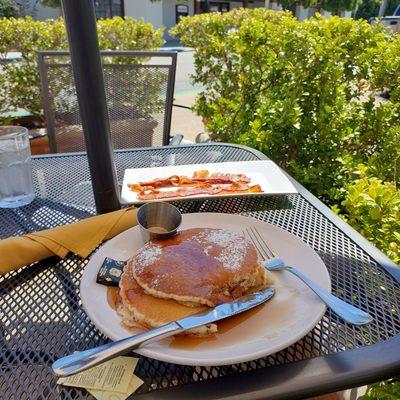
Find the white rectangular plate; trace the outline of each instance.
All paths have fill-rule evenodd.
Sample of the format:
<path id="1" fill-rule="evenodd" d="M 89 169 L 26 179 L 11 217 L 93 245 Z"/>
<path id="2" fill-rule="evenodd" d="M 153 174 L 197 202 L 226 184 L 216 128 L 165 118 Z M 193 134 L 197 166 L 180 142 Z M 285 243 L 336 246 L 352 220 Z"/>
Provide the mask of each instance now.
<path id="1" fill-rule="evenodd" d="M 259 160 L 257 161 L 250 161 L 232 162 L 201 164 L 182 165 L 159 167 L 130 169 L 126 169 L 124 176 L 121 197 L 122 204 L 140 204 L 146 202 L 138 199 L 137 194 L 129 189 L 128 184 L 149 181 L 158 178 L 165 178 L 176 175 L 192 176 L 195 171 L 207 169 L 210 173 L 229 173 L 236 174 L 243 173 L 251 179 L 251 185 L 259 184 L 264 192 L 258 193 L 238 193 L 219 195 L 211 195 L 207 194 L 195 195 L 187 197 L 178 197 L 152 201 L 163 201 L 216 198 L 222 198 L 279 194 L 285 194 L 298 193 L 293 185 L 276 164 L 269 160 Z"/>

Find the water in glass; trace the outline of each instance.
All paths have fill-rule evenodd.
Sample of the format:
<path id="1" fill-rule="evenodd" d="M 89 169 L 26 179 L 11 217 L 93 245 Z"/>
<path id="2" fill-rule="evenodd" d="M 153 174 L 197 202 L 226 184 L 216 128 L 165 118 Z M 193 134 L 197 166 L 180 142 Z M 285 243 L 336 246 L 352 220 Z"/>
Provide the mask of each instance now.
<path id="1" fill-rule="evenodd" d="M 34 199 L 32 176 L 31 161 L 31 157 L 28 132 L 26 128 L 14 126 L 0 126 L 0 208 L 16 208 L 30 203 Z"/>

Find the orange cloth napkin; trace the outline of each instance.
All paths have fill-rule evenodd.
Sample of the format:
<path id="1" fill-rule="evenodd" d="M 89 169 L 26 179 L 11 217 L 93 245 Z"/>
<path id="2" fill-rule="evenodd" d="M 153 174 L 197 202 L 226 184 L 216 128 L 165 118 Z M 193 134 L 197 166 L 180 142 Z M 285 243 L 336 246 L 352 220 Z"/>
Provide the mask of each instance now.
<path id="1" fill-rule="evenodd" d="M 137 210 L 132 208 L 124 209 L 88 218 L 71 224 L 62 226 L 55 228 L 32 233 L 23 236 L 8 238 L 0 241 L 0 276 L 11 271 L 44 259 L 54 255 L 64 258 L 70 251 L 84 258 L 88 257 L 91 252 L 102 242 L 115 236 L 131 227 L 137 224 L 136 214 Z"/>

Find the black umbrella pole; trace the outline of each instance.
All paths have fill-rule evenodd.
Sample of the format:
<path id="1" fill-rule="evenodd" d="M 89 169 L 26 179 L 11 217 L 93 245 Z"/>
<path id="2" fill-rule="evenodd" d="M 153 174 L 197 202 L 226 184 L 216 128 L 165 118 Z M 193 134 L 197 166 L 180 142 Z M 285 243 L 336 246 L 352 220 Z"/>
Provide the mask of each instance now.
<path id="1" fill-rule="evenodd" d="M 72 65 L 85 140 L 95 200 L 97 212 L 103 213 L 119 209 L 120 207 L 118 186 L 114 162 L 105 92 L 103 75 L 96 28 L 96 21 L 93 0 L 62 0 L 62 4 L 70 49 Z"/>

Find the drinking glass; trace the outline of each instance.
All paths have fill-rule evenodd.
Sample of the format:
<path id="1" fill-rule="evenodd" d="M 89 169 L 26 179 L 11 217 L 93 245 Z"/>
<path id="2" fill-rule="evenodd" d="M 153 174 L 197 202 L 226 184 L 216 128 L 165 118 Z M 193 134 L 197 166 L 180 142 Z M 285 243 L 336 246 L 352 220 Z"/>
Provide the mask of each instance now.
<path id="1" fill-rule="evenodd" d="M 0 208 L 16 208 L 30 203 L 34 199 L 31 164 L 31 156 L 28 132 L 27 128 L 16 126 L 0 126 Z"/>

